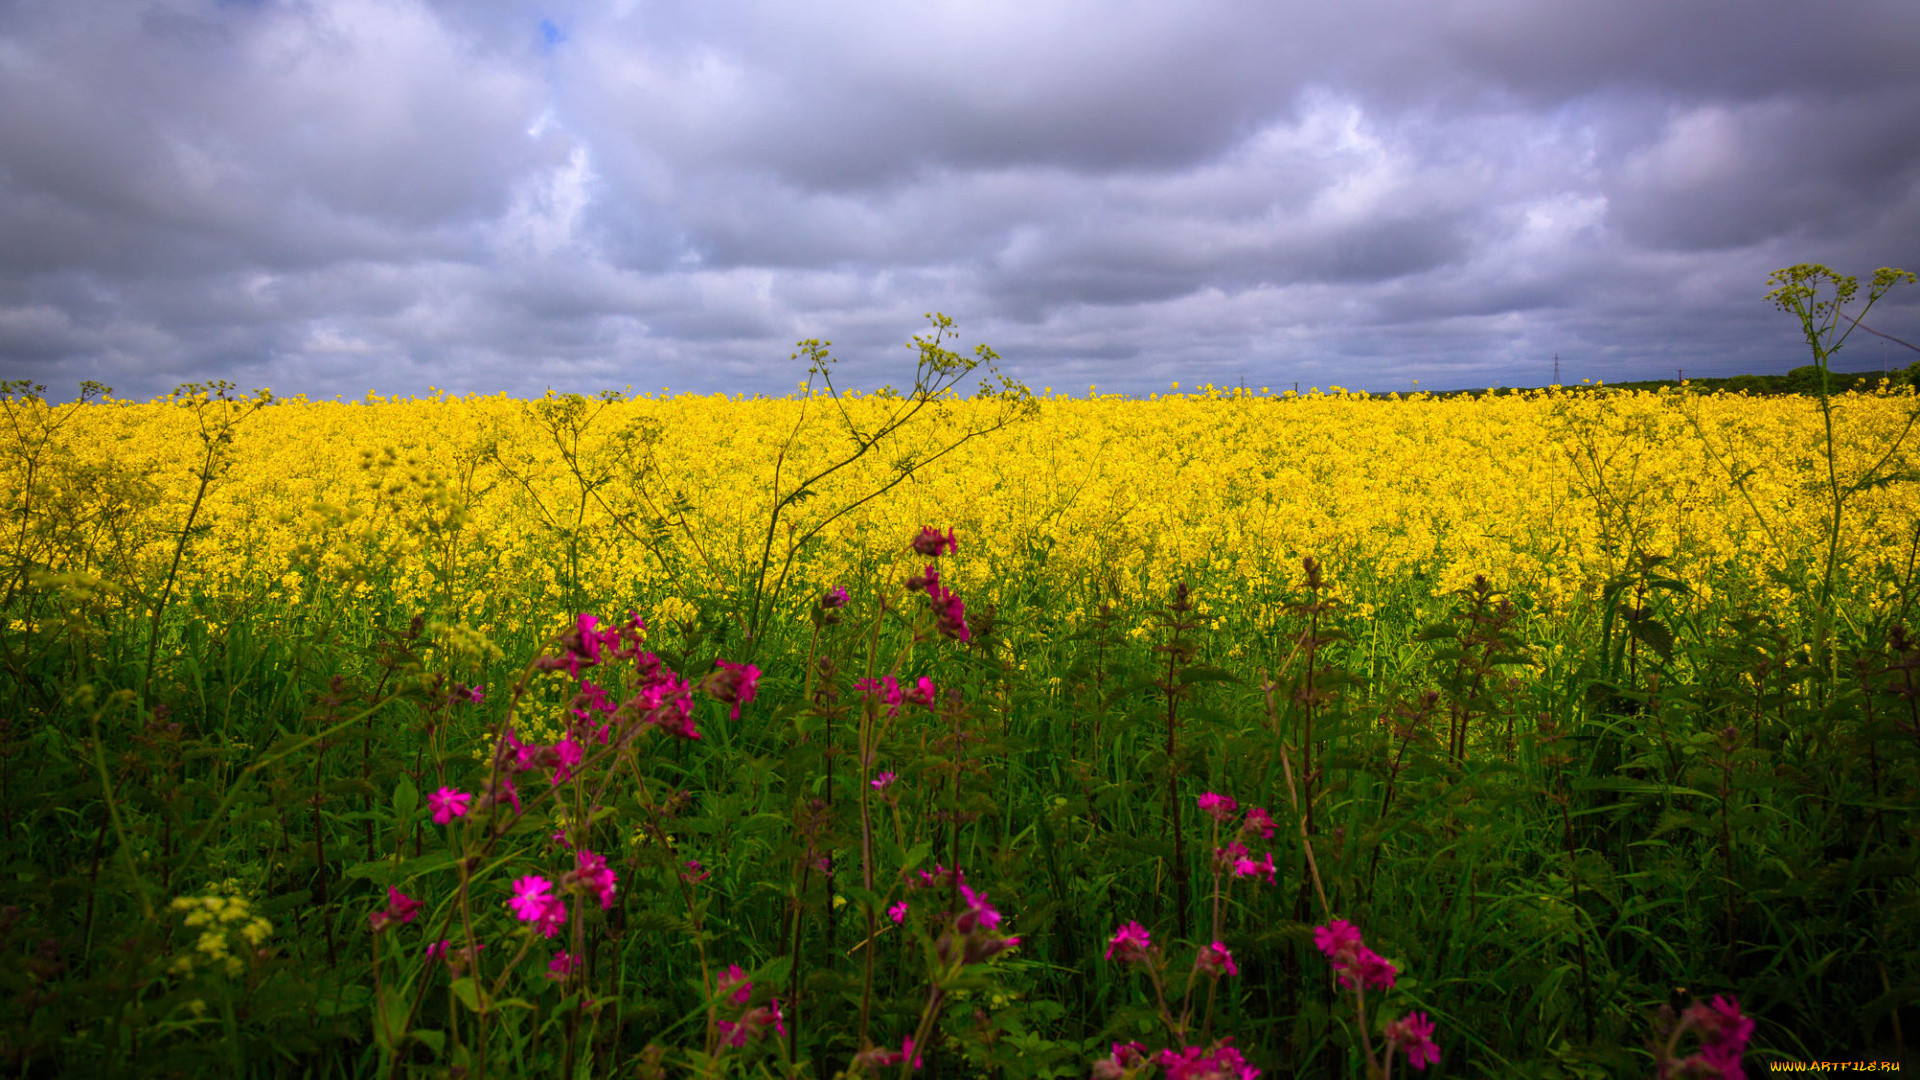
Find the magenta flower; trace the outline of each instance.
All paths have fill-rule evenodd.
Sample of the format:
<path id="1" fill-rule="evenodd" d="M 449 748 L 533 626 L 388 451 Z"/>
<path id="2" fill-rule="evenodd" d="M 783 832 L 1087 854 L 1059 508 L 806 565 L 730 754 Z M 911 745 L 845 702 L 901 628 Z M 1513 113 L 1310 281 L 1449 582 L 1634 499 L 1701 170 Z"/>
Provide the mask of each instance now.
<path id="1" fill-rule="evenodd" d="M 1110 1056 L 1095 1062 L 1091 1070 L 1094 1080 L 1121 1080 L 1128 1070 L 1139 1067 L 1147 1061 L 1145 1044 L 1135 1041 L 1125 1043 L 1113 1042 Z"/>
<path id="2" fill-rule="evenodd" d="M 557 980 L 563 980 L 578 972 L 582 966 L 583 961 L 565 951 L 560 951 L 551 959 L 548 967 L 547 978 Z"/>
<path id="3" fill-rule="evenodd" d="M 509 902 L 510 908 L 520 921 L 531 923 L 536 931 L 549 938 L 553 937 L 566 918 L 564 901 L 552 893 L 552 882 L 538 875 L 530 875 L 513 881 L 514 896 Z"/>
<path id="4" fill-rule="evenodd" d="M 474 796 L 451 787 L 444 786 L 429 795 L 427 801 L 432 813 L 432 820 L 437 824 L 445 825 L 450 823 L 453 818 L 465 816 Z"/>
<path id="5" fill-rule="evenodd" d="M 373 914 L 369 917 L 370 927 L 373 933 L 380 933 L 392 924 L 412 922 L 423 905 L 420 902 L 407 896 L 394 887 L 389 887 L 389 903 L 385 910 Z"/>
<path id="6" fill-rule="evenodd" d="M 905 701 L 928 708 L 933 708 L 936 696 L 936 690 L 935 685 L 929 677 L 922 676 L 917 681 L 916 685 L 905 693 Z"/>
<path id="7" fill-rule="evenodd" d="M 1272 852 L 1268 851 L 1263 862 L 1256 862 L 1244 856 L 1236 859 L 1233 865 L 1233 872 L 1236 877 L 1248 877 L 1264 875 L 1269 885 L 1275 884 L 1277 869 L 1274 864 Z"/>
<path id="8" fill-rule="evenodd" d="M 1201 948 L 1196 956 L 1195 974 L 1218 978 L 1223 973 L 1229 975 L 1239 975 L 1239 970 L 1230 953 L 1221 942 L 1216 941 Z"/>
<path id="9" fill-rule="evenodd" d="M 702 685 L 706 692 L 720 702 L 733 704 L 729 719 L 739 719 L 741 705 L 750 703 L 755 699 L 760 670 L 751 664 L 739 664 L 717 659 L 715 663 L 719 670 L 708 676 Z"/>
<path id="10" fill-rule="evenodd" d="M 872 679 L 863 680 L 855 684 L 855 690 L 871 697 L 883 697 L 887 708 L 887 718 L 896 718 L 903 698 L 902 692 L 896 680 L 890 675 Z"/>
<path id="11" fill-rule="evenodd" d="M 1218 821 L 1223 823 L 1229 820 L 1238 809 L 1237 801 L 1230 797 L 1209 792 L 1199 796 L 1197 801 L 1199 809 Z"/>
<path id="12" fill-rule="evenodd" d="M 877 791 L 885 791 L 897 778 L 897 774 L 892 771 L 883 771 L 878 777 L 870 782 L 870 786 Z"/>
<path id="13" fill-rule="evenodd" d="M 1212 862 L 1216 871 L 1237 865 L 1238 862 L 1246 860 L 1250 853 L 1246 846 L 1237 841 L 1233 841 L 1223 848 L 1214 849 Z"/>
<path id="14" fill-rule="evenodd" d="M 710 871 L 705 870 L 699 860 L 688 860 L 685 864 L 686 869 L 682 873 L 683 879 L 692 884 L 698 884 L 704 882 L 710 877 Z"/>
<path id="15" fill-rule="evenodd" d="M 1112 961 L 1117 949 L 1121 963 L 1144 962 L 1148 957 L 1148 952 L 1151 947 L 1150 935 L 1146 928 L 1136 921 L 1130 921 L 1118 928 L 1110 940 L 1105 956 L 1107 960 Z"/>
<path id="16" fill-rule="evenodd" d="M 938 557 L 942 555 L 957 552 L 957 541 L 954 535 L 954 530 L 950 528 L 944 536 L 930 527 L 924 525 L 921 531 L 911 542 L 911 547 L 914 552 L 927 557 Z"/>
<path id="17" fill-rule="evenodd" d="M 971 632 L 965 620 L 964 604 L 959 596 L 947 591 L 937 598 L 934 607 L 936 618 L 936 630 L 945 636 L 965 643 L 971 641 Z"/>
<path id="18" fill-rule="evenodd" d="M 428 947 L 426 954 L 428 961 L 444 961 L 457 972 L 465 967 L 482 950 L 487 947 L 484 943 L 478 944 L 470 949 L 451 950 L 451 942 L 447 939 L 443 939 L 437 943 Z"/>
<path id="19" fill-rule="evenodd" d="M 901 900 L 888 909 L 889 916 L 896 925 L 903 924 L 909 910 L 909 905 L 907 901 Z"/>
<path id="20" fill-rule="evenodd" d="M 845 587 L 841 586 L 823 595 L 820 600 L 820 605 L 826 609 L 838 609 L 846 607 L 851 600 Z"/>
<path id="21" fill-rule="evenodd" d="M 1384 1034 L 1389 1045 L 1388 1054 L 1396 1047 L 1404 1049 L 1407 1053 L 1410 1066 L 1423 1069 L 1439 1062 L 1440 1054 L 1431 1038 L 1435 1027 L 1425 1012 L 1410 1014 L 1400 1020 L 1389 1022 L 1385 1027 Z"/>
<path id="22" fill-rule="evenodd" d="M 1166 1069 L 1166 1080 L 1200 1080 L 1211 1077 L 1230 1077 L 1236 1080 L 1256 1080 L 1261 1072 L 1247 1063 L 1237 1049 L 1230 1047 L 1231 1037 L 1223 1037 L 1218 1047 L 1209 1054 L 1198 1047 L 1189 1046 L 1180 1051 L 1165 1048 L 1153 1059 Z"/>
<path id="23" fill-rule="evenodd" d="M 856 1062 L 868 1068 L 883 1068 L 899 1065 L 911 1058 L 912 1066 L 917 1069 L 923 1065 L 921 1055 L 916 1052 L 913 1038 L 910 1036 L 903 1039 L 902 1048 L 898 1051 L 886 1051 L 876 1047 L 865 1050 L 856 1055 Z"/>
<path id="24" fill-rule="evenodd" d="M 1350 988 L 1369 986 L 1382 989 L 1392 988 L 1397 971 L 1390 963 L 1366 947 L 1357 928 L 1345 920 L 1333 920 L 1329 925 L 1315 928 L 1316 945 L 1329 959 L 1337 971 L 1340 985 Z"/>
<path id="25" fill-rule="evenodd" d="M 596 895 L 603 909 L 611 908 L 616 890 L 617 875 L 608 865 L 604 857 L 583 848 L 576 855 L 576 868 L 570 876 L 573 882 Z"/>
<path id="26" fill-rule="evenodd" d="M 1341 919 L 1334 919 L 1327 926 L 1315 928 L 1314 933 L 1316 945 L 1329 959 L 1334 959 L 1347 949 L 1360 947 L 1362 940 L 1361 932 L 1349 922 Z"/>
<path id="27" fill-rule="evenodd" d="M 551 747 L 551 755 L 555 763 L 555 768 L 549 781 L 556 786 L 569 780 L 584 758 L 584 749 L 569 735 Z"/>
<path id="28" fill-rule="evenodd" d="M 1744 1080 L 1742 1057 L 1755 1028 L 1754 1021 L 1742 1015 L 1737 999 L 1719 994 L 1708 1006 L 1696 1003 L 1688 1007 L 1683 1014 L 1683 1022 L 1694 1027 L 1701 1037 L 1701 1048 L 1694 1057 L 1681 1062 L 1677 1070 L 1680 1075 L 1691 1075 L 1688 1066 L 1696 1062 L 1713 1070 L 1723 1080 Z"/>
<path id="29" fill-rule="evenodd" d="M 1263 839 L 1271 839 L 1277 825 L 1265 809 L 1256 807 L 1249 810 L 1242 825 L 1243 831 L 1250 833 L 1258 831 Z"/>
<path id="30" fill-rule="evenodd" d="M 743 969 L 738 964 L 732 964 L 717 979 L 719 992 L 730 997 L 735 1005 L 744 1005 L 751 998 L 752 985 Z"/>

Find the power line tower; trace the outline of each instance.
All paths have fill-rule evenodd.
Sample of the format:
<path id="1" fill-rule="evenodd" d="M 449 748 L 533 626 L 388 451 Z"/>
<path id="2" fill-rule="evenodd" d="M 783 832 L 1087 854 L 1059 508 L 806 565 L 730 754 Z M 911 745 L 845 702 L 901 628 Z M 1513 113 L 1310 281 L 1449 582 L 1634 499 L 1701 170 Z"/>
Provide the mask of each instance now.
<path id="1" fill-rule="evenodd" d="M 1553 382 L 1555 386 L 1560 385 L 1560 364 L 1557 352 L 1554 355 L 1554 371 Z"/>

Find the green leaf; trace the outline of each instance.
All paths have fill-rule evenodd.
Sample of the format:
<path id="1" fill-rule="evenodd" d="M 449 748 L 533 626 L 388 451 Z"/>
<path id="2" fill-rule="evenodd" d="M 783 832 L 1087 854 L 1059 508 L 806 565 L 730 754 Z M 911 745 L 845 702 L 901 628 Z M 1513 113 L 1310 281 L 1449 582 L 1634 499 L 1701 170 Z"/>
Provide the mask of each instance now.
<path id="1" fill-rule="evenodd" d="M 404 994 L 394 993 L 383 993 L 373 1018 L 374 1035 L 377 1043 L 384 1052 L 392 1054 L 399 1045 L 404 1044 L 407 1022 L 410 1018 L 410 1003 Z"/>
<path id="2" fill-rule="evenodd" d="M 1671 661 L 1674 641 L 1672 632 L 1662 623 L 1649 615 L 1630 620 L 1627 625 L 1632 636 L 1650 648 L 1665 661 Z"/>
<path id="3" fill-rule="evenodd" d="M 1184 669 L 1178 678 L 1181 685 L 1191 685 L 1201 683 L 1242 683 L 1241 678 L 1225 670 L 1215 667 L 1198 666 Z"/>
<path id="4" fill-rule="evenodd" d="M 396 786 L 393 798 L 394 809 L 401 820 L 410 819 L 418 809 L 420 801 L 419 791 L 409 778 L 403 777 Z"/>
<path id="5" fill-rule="evenodd" d="M 454 981 L 451 986 L 454 996 L 471 1011 L 478 1013 L 485 1012 L 480 1002 L 479 992 L 473 978 L 465 977 Z"/>
<path id="6" fill-rule="evenodd" d="M 419 1029 L 410 1033 L 410 1037 L 428 1046 L 438 1059 L 443 1056 L 445 1045 L 445 1033 L 439 1030 Z"/>

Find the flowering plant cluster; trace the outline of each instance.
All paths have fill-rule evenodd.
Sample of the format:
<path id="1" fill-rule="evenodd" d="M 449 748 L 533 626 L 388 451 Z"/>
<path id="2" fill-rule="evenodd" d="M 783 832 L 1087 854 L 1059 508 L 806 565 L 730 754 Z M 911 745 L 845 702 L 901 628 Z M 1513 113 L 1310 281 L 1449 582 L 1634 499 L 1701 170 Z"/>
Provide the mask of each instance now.
<path id="1" fill-rule="evenodd" d="M 1360 931 L 1347 920 L 1336 919 L 1314 929 L 1315 944 L 1334 967 L 1340 985 L 1352 991 L 1367 1060 L 1374 1063 L 1371 1041 L 1366 1035 L 1365 991 L 1369 988 L 1385 991 L 1393 986 L 1398 969 L 1365 945 Z M 1439 1061 L 1439 1051 L 1432 1039 L 1434 1025 L 1423 1011 L 1384 1023 L 1385 1063 L 1372 1069 L 1384 1077 L 1391 1074 L 1393 1055 L 1396 1051 L 1405 1051 L 1410 1067 L 1423 1069 Z"/>
<path id="2" fill-rule="evenodd" d="M 694 720 L 693 694 L 697 690 L 731 708 L 732 719 L 755 700 L 760 671 L 751 664 L 716 659 L 714 671 L 697 684 L 682 677 L 644 647 L 646 623 L 635 615 L 608 626 L 584 612 L 556 640 L 556 647 L 530 664 L 527 673 L 553 673 L 570 684 L 570 696 L 560 712 L 566 728 L 551 742 L 523 740 L 514 726 L 512 708 L 502 721 L 477 792 L 445 783 L 425 798 L 426 811 L 465 855 L 453 863 L 460 875 L 455 902 L 442 908 L 423 955 L 430 964 L 443 964 L 447 978 L 469 986 L 467 999 L 485 1024 L 489 999 L 504 988 L 507 975 L 529 957 L 534 941 L 556 941 L 540 978 L 573 987 L 586 975 L 592 935 L 579 910 L 612 910 L 620 889 L 621 873 L 591 844 L 596 811 L 619 764 L 655 729 L 689 742 L 702 738 Z M 509 877 L 505 911 L 526 930 L 504 971 L 485 984 L 479 982 L 486 923 L 474 918 L 467 897 L 475 883 L 472 875 L 528 811 L 528 800 L 551 797 L 556 829 L 549 849 L 572 862 L 564 871 L 536 865 Z M 729 1014 L 712 1016 L 711 1041 L 715 1047 L 740 1047 L 767 1033 L 785 1033 L 778 1000 L 749 1008 L 753 985 L 733 966 L 717 981 Z M 391 885 L 385 907 L 368 915 L 368 927 L 378 940 L 392 937 L 386 931 L 418 920 L 426 904 Z M 394 1050 L 407 1028 L 394 1026 L 389 1005 L 377 1017 L 376 1033 L 382 1046 Z M 697 860 L 687 860 L 684 878 L 691 889 L 707 876 Z M 479 687 L 457 687 L 459 700 L 478 703 L 483 697 Z M 590 993 L 568 998 L 587 1011 L 598 1007 Z M 524 677 L 511 699 L 517 706 L 528 688 Z M 546 780 L 523 792 L 528 775 Z M 381 983 L 376 953 L 375 987 Z"/>
<path id="3" fill-rule="evenodd" d="M 1745 1080 L 1742 1058 L 1755 1029 L 1755 1022 L 1743 1014 L 1737 998 L 1719 994 L 1708 1003 L 1694 1002 L 1676 1016 L 1671 1006 L 1663 1006 L 1654 1022 L 1654 1034 L 1649 1044 L 1654 1053 L 1658 1080 Z M 1690 1032 L 1696 1036 L 1699 1043 L 1694 1053 L 1682 1056 L 1678 1053 L 1682 1038 Z"/>
<path id="4" fill-rule="evenodd" d="M 1153 1064 L 1165 1068 L 1169 1080 L 1200 1080 L 1204 1078 L 1254 1079 L 1259 1075 L 1226 1036 L 1206 1047 L 1187 1043 L 1196 987 L 1207 987 L 1207 1016 L 1202 1028 L 1209 1028 L 1219 978 L 1240 975 L 1240 968 L 1221 937 L 1225 898 L 1233 880 L 1245 879 L 1274 885 L 1277 873 L 1271 849 L 1256 861 L 1248 844 L 1272 839 L 1276 826 L 1267 810 L 1257 807 L 1242 810 L 1237 798 L 1207 791 L 1196 798 L 1197 808 L 1211 821 L 1213 886 L 1212 940 L 1197 947 L 1186 992 L 1177 1017 L 1169 1007 L 1162 970 L 1164 962 L 1148 928 L 1133 919 L 1119 926 L 1109 939 L 1105 959 L 1144 970 L 1153 985 L 1162 1020 L 1177 1045 L 1149 1055 L 1141 1043 L 1114 1043 L 1110 1056 L 1095 1063 L 1092 1071 L 1099 1080 L 1116 1080 Z"/>

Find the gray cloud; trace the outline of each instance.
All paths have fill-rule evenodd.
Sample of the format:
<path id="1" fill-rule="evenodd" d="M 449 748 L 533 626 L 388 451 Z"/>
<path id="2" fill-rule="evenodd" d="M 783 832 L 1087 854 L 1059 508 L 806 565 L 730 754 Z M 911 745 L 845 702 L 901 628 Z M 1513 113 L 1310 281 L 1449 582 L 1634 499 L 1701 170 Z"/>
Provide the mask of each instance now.
<path id="1" fill-rule="evenodd" d="M 1174 5 L 832 3 L 527 0 L 153 0 L 142 5 L 23 0 L 0 11 L 0 374 L 69 387 L 95 377 L 134 397 L 216 377 L 314 395 L 620 387 L 784 393 L 798 377 L 793 341 L 830 337 L 852 383 L 901 382 L 924 311 L 945 311 L 1036 387 L 1149 392 L 1176 380 L 1398 389 L 1544 381 L 1556 351 L 1572 379 L 1783 369 L 1803 362 L 1791 324 L 1760 300 L 1773 267 L 1816 259 L 1862 274 L 1881 264 L 1920 265 L 1920 8 L 1883 0 L 1806 14 L 1774 0 L 1552 6 L 1515 0 L 1379 1 L 1341 7 L 1225 0 Z M 1920 336 L 1920 301 L 1896 295 L 1875 324 Z M 1857 367 L 1881 363 L 1883 351 L 1854 349 Z"/>

